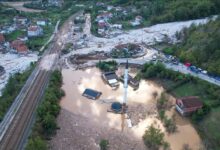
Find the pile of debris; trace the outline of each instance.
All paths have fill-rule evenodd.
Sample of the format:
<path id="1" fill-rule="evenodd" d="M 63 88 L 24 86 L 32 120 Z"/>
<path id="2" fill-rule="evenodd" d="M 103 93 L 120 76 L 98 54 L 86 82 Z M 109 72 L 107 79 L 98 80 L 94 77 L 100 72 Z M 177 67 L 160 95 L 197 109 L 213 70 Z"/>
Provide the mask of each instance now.
<path id="1" fill-rule="evenodd" d="M 71 56 L 70 57 L 69 59 L 72 64 L 77 64 L 77 65 L 86 63 L 90 60 L 104 60 L 108 58 L 106 55 L 107 54 L 103 51 L 97 51 L 87 54 L 79 54 Z"/>
<path id="2" fill-rule="evenodd" d="M 139 57 L 145 55 L 144 50 L 141 46 L 133 43 L 129 43 L 125 44 L 121 44 L 114 47 L 111 51 L 109 55 L 111 55 L 108 57 L 119 58 L 129 58 L 133 57 L 131 58 Z"/>
<path id="3" fill-rule="evenodd" d="M 140 121 L 145 119 L 147 115 L 153 115 L 157 113 L 155 104 L 150 105 L 146 106 L 148 105 L 138 104 L 131 104 L 133 105 L 129 105 L 127 113 L 129 117 L 131 120 L 133 126 L 137 125 Z"/>

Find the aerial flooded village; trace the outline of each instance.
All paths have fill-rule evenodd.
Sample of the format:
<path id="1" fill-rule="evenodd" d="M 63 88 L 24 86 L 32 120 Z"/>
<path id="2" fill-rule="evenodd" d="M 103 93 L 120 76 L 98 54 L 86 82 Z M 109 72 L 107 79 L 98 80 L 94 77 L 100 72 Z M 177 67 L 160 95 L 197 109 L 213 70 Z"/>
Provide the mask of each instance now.
<path id="1" fill-rule="evenodd" d="M 40 0 L 38 1 L 8 1 L 0 2 L 0 149 L 5 150 L 9 149 L 44 150 L 162 150 L 216 150 L 220 149 L 220 90 L 220 61 L 219 57 L 220 23 L 220 3 L 215 0 L 193 0 L 189 1 L 179 0 L 173 1 L 153 0 L 111 0 Z"/>

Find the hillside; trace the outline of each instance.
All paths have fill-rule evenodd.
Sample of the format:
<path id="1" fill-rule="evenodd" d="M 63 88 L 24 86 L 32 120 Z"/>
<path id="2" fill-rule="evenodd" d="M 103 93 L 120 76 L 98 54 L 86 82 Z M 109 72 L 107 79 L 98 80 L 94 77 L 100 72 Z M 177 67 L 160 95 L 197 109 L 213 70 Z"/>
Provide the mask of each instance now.
<path id="1" fill-rule="evenodd" d="M 181 61 L 185 62 L 187 61 L 197 66 L 207 70 L 212 73 L 220 75 L 220 57 L 219 59 L 220 53 L 220 42 L 219 44 L 220 38 L 220 19 L 219 17 L 216 21 L 212 21 L 205 25 L 201 25 L 197 27 L 196 26 L 192 26 L 188 29 L 184 29 L 182 32 L 177 34 L 177 37 L 183 41 L 179 44 L 169 49 L 165 49 L 165 52 L 172 54 L 173 54 L 179 57 Z"/>
<path id="2" fill-rule="evenodd" d="M 138 7 L 136 8 L 140 11 L 140 15 L 141 15 L 152 24 L 165 22 L 178 21 L 183 20 L 187 20 L 204 17 L 211 15 L 216 14 L 220 12 L 220 1 L 218 0 L 192 0 L 188 1 L 182 0 L 114 0 L 110 3 L 117 5 L 118 4 L 125 6 L 128 5 Z"/>

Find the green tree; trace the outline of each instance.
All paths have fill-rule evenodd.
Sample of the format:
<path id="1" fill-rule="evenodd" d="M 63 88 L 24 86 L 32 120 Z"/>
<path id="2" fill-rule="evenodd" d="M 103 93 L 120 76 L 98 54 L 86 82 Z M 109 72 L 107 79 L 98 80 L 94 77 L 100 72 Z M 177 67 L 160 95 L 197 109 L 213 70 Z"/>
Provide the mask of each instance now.
<path id="1" fill-rule="evenodd" d="M 25 149 L 28 150 L 47 150 L 47 145 L 45 141 L 38 136 L 37 137 L 29 139 L 27 145 Z"/>
<path id="2" fill-rule="evenodd" d="M 55 117 L 51 115 L 48 113 L 43 117 L 42 124 L 42 126 L 46 134 L 50 135 L 53 134 L 53 133 L 57 127 Z"/>
<path id="3" fill-rule="evenodd" d="M 147 131 L 146 129 L 144 136 L 143 134 L 143 139 L 146 146 L 149 148 L 153 150 L 158 150 L 160 147 L 161 146 L 164 144 L 164 133 L 161 132 L 161 130 L 156 128 L 151 125 Z"/>
<path id="4" fill-rule="evenodd" d="M 100 149 L 103 150 L 107 150 L 108 148 L 109 143 L 108 140 L 103 139 L 101 140 L 99 146 L 100 144 Z"/>

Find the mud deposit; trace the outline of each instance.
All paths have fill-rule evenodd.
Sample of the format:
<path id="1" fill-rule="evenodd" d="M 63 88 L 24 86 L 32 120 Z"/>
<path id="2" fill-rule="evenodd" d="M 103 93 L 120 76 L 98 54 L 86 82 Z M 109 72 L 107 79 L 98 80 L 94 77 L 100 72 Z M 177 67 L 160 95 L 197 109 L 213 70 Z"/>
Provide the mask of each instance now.
<path id="1" fill-rule="evenodd" d="M 101 78 L 101 73 L 96 67 L 83 70 L 78 70 L 74 71 L 70 69 L 65 69 L 62 71 L 64 83 L 62 87 L 67 95 L 62 99 L 60 104 L 62 108 L 62 110 L 58 118 L 58 122 L 60 129 L 50 143 L 50 149 L 59 150 L 99 150 L 99 141 L 106 138 L 109 142 L 109 150 L 145 150 L 146 148 L 143 143 L 142 136 L 147 128 L 152 124 L 160 128 L 165 131 L 161 122 L 157 118 L 156 101 L 160 96 L 163 91 L 163 87 L 148 81 L 141 81 L 139 89 L 135 91 L 130 86 L 128 89 L 128 116 L 130 117 L 133 127 L 129 128 L 126 121 L 123 120 L 121 115 L 107 112 L 112 102 L 117 101 L 121 102 L 123 97 L 123 85 L 121 84 L 117 90 L 112 90 L 109 86 L 105 84 Z M 196 148 L 193 146 L 200 144 L 200 139 L 191 124 L 180 117 L 179 120 L 186 123 L 186 125 L 182 125 L 178 124 L 178 132 L 170 135 L 165 135 L 166 139 L 170 144 L 172 149 L 175 150 L 182 149 L 183 144 L 189 144 L 192 149 Z M 83 91 L 87 88 L 90 88 L 102 92 L 101 97 L 97 100 L 90 100 L 82 96 Z M 123 69 L 116 72 L 119 74 L 123 72 Z M 191 133 L 195 135 L 189 134 L 182 134 L 184 133 Z M 131 69 L 130 72 L 135 73 Z M 176 113 L 174 111 L 170 113 Z M 180 122 L 177 118 L 177 122 Z M 122 132 L 122 126 L 124 130 Z"/>

